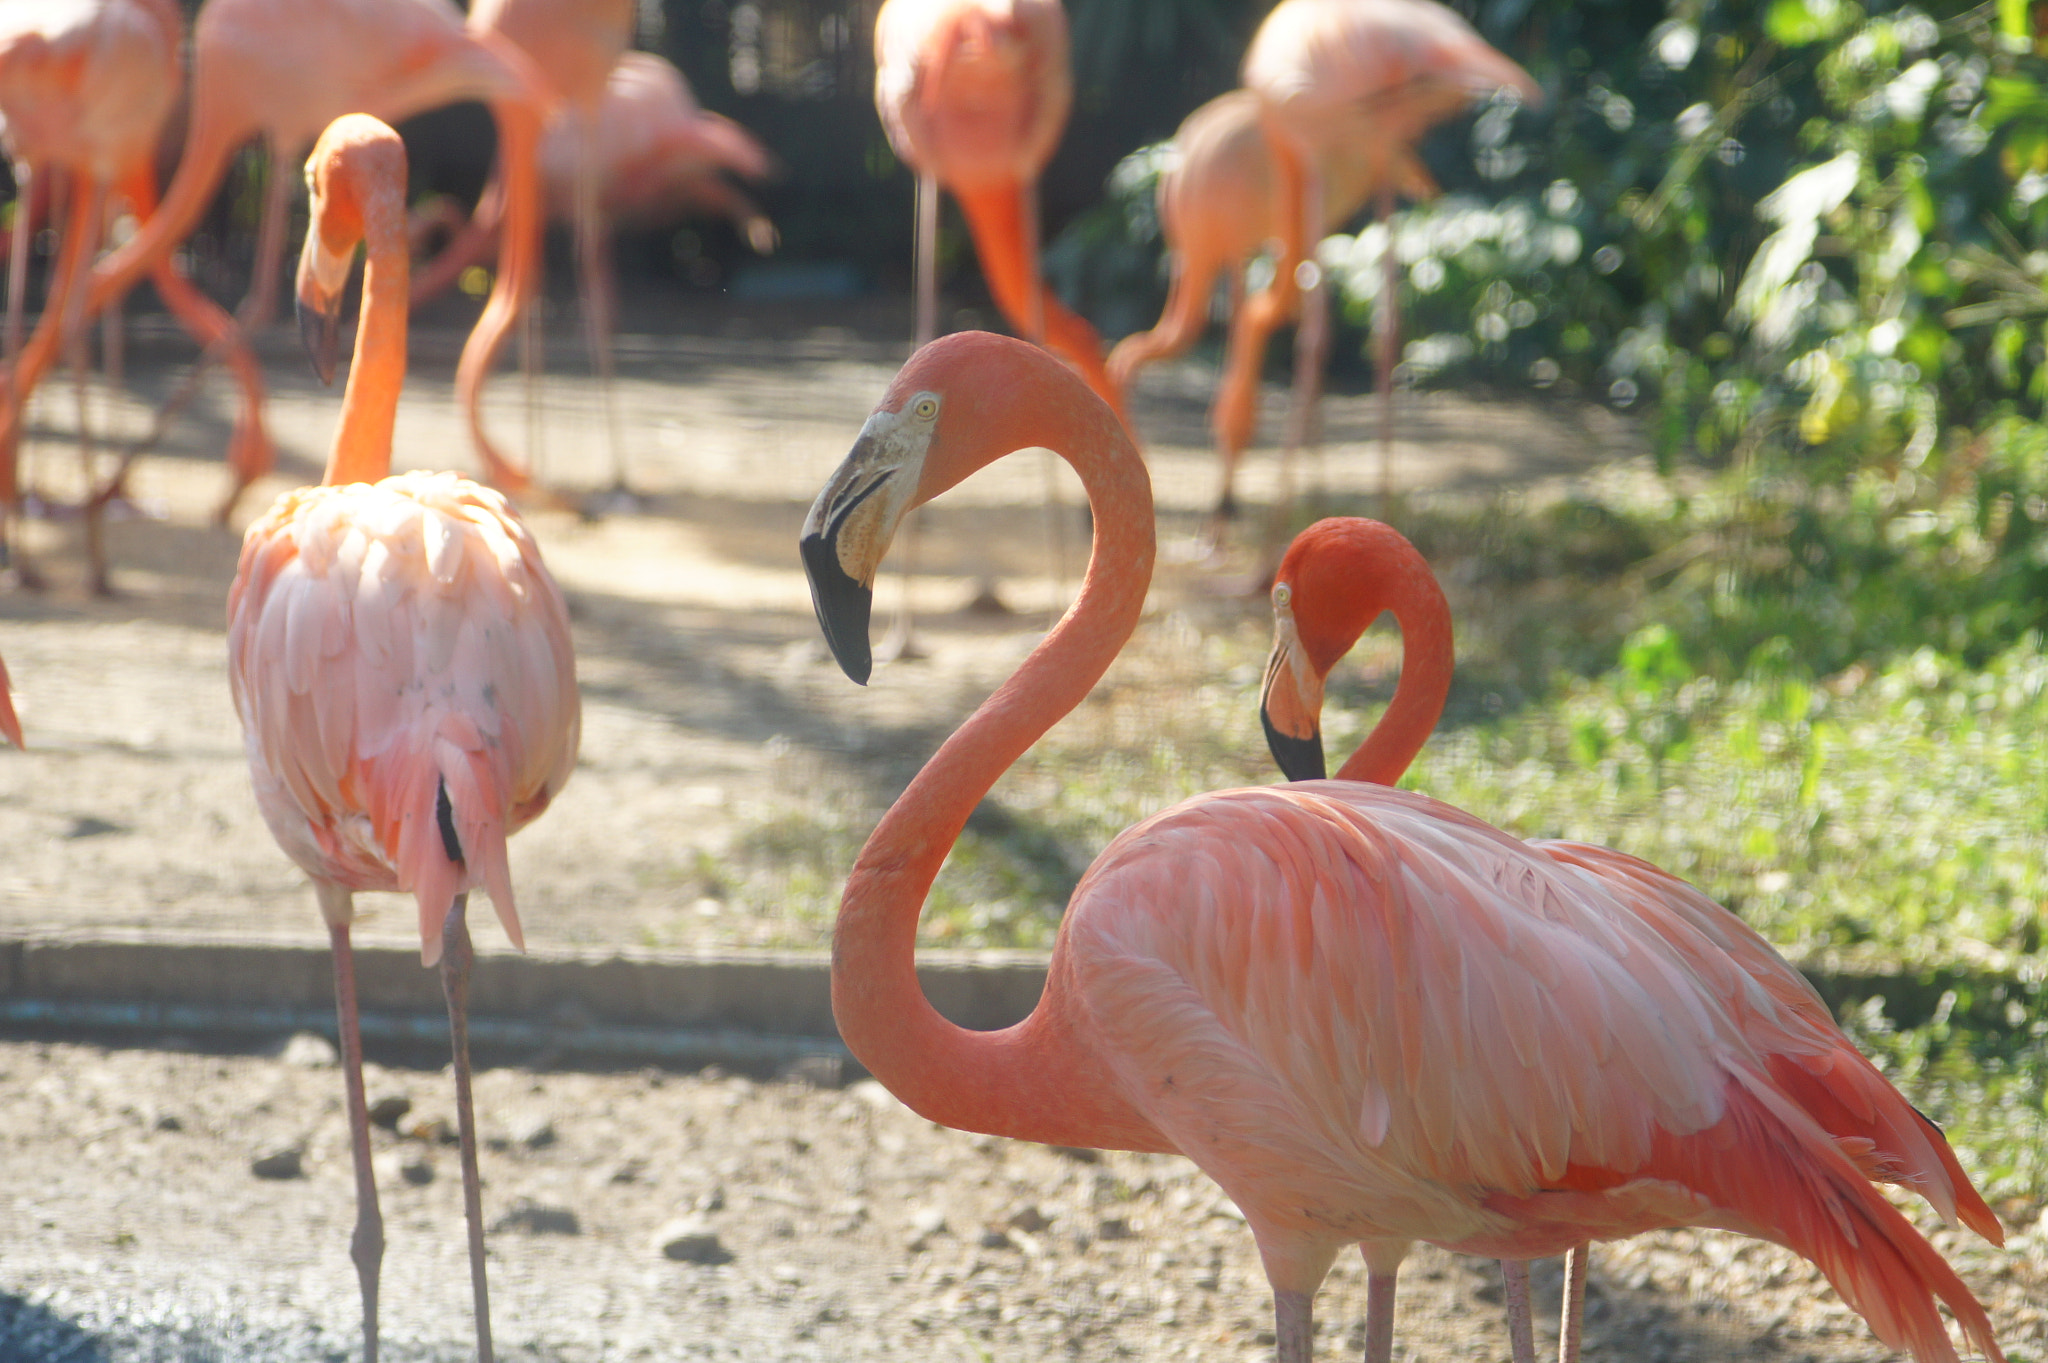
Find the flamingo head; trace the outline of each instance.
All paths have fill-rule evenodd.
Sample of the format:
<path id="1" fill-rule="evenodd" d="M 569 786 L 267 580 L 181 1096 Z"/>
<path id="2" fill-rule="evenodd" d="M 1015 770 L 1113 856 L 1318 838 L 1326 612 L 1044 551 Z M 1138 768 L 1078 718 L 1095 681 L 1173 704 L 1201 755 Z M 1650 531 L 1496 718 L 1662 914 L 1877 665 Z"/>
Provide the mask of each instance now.
<path id="1" fill-rule="evenodd" d="M 904 516 L 996 459 L 1033 445 L 1057 449 L 1126 440 L 1119 416 L 1058 358 L 1024 340 L 982 332 L 959 332 L 932 341 L 910 357 L 864 425 L 852 449 L 815 501 L 804 523 L 800 546 L 820 625 L 838 661 L 851 679 L 864 685 L 872 668 L 868 634 L 874 576 Z M 1149 522 L 1151 508 L 1147 486 L 1142 511 Z"/>
<path id="2" fill-rule="evenodd" d="M 370 116 L 357 114 L 338 118 L 324 131 L 307 162 L 305 172 L 310 199 L 310 222 L 297 272 L 296 301 L 301 330 L 314 370 L 323 383 L 331 383 L 339 357 L 342 301 L 357 249 L 379 215 L 389 215 L 394 201 L 402 218 L 406 163 L 403 143 L 389 127 Z"/>
<path id="3" fill-rule="evenodd" d="M 893 388 L 864 424 L 854 446 L 813 503 L 802 529 L 800 549 L 820 626 L 837 661 L 852 680 L 865 685 L 872 669 L 869 629 L 874 576 L 904 515 L 915 505 L 925 458 L 937 428 L 944 397 L 936 391 L 918 390 L 907 394 L 892 408 Z"/>
<path id="4" fill-rule="evenodd" d="M 1313 524 L 1298 535 L 1277 570 L 1272 588 L 1275 634 L 1261 699 L 1261 716 L 1273 757 L 1289 780 L 1321 779 L 1326 773 L 1319 726 L 1327 674 L 1404 587 L 1403 579 L 1421 560 L 1404 538 L 1383 523 L 1356 517 L 1332 517 Z"/>

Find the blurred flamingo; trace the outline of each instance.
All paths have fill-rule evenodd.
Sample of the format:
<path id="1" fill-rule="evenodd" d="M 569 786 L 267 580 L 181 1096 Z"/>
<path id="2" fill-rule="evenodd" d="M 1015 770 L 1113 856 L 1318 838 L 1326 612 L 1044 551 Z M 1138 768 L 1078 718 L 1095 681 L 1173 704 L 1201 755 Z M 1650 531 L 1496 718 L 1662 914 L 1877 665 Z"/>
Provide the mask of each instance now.
<path id="1" fill-rule="evenodd" d="M 597 190 L 596 251 L 593 271 L 583 281 L 586 317 L 603 343 L 600 377 L 610 373 L 615 290 L 606 226 L 614 218 L 655 224 L 706 212 L 728 216 L 758 253 L 772 252 L 777 237 L 772 223 L 724 172 L 759 181 L 771 173 L 774 163 L 767 150 L 737 123 L 699 107 L 680 71 L 653 53 L 626 52 L 615 65 L 594 121 L 587 128 L 560 107 L 544 129 L 539 154 L 541 180 L 550 217 L 573 220 L 581 173 L 589 169 Z M 485 256 L 497 239 L 504 201 L 493 185 L 466 219 L 458 219 L 449 245 L 415 272 L 414 305 L 443 291 Z M 615 488 L 625 486 L 619 445 L 614 443 Z"/>
<path id="2" fill-rule="evenodd" d="M 773 173 L 774 159 L 752 134 L 732 120 L 700 108 L 680 70 L 656 53 L 626 52 L 613 69 L 595 126 L 594 162 L 601 213 L 607 218 L 653 224 L 706 213 L 728 218 L 758 254 L 771 254 L 778 240 L 774 226 L 753 201 L 725 177 L 729 174 L 757 182 Z M 415 269 L 411 296 L 415 306 L 444 292 L 468 269 L 481 263 L 495 243 L 502 218 L 502 198 L 490 194 L 470 214 L 431 225 L 452 230 L 452 239 L 434 258 Z M 538 156 L 544 199 L 550 219 L 572 217 L 578 159 L 585 155 L 570 122 L 558 111 L 543 131 Z M 608 298 L 612 293 L 608 270 L 603 273 Z"/>
<path id="3" fill-rule="evenodd" d="M 80 316 L 97 315 L 146 271 L 170 255 L 202 215 L 234 151 L 260 134 L 272 149 L 272 185 L 295 178 L 291 162 L 331 120 L 348 112 L 367 111 L 394 120 L 465 98 L 490 105 L 498 126 L 501 161 L 510 168 L 507 220 L 500 274 L 458 361 L 457 392 L 492 483 L 516 492 L 527 490 L 526 472 L 507 462 L 485 435 L 480 416 L 481 386 L 512 323 L 526 304 L 541 227 L 534 158 L 545 101 L 538 77 L 513 45 L 488 34 L 465 32 L 461 15 L 446 0 L 209 0 L 199 12 L 193 36 L 192 105 L 182 159 L 159 211 L 132 238 L 95 266 Z M 0 440 L 16 429 L 21 401 L 52 360 L 58 336 L 48 313 L 15 365 L 14 391 L 0 406 Z M 218 514 L 225 519 L 246 485 L 266 467 L 237 470 L 238 482 Z"/>
<path id="4" fill-rule="evenodd" d="M 1431 127 L 1496 91 L 1508 90 L 1533 103 L 1542 92 L 1520 67 L 1486 43 L 1461 17 L 1434 0 L 1281 0 L 1262 22 L 1243 61 L 1243 85 L 1259 96 L 1277 171 L 1276 213 L 1286 228 L 1274 281 L 1284 307 L 1292 309 L 1297 288 L 1306 292 L 1297 338 L 1294 392 L 1285 446 L 1290 450 L 1306 442 L 1315 420 L 1329 331 L 1327 290 L 1314 254 L 1332 194 L 1322 169 L 1333 157 L 1356 159 L 1363 182 L 1377 193 L 1379 215 L 1387 230 L 1376 360 L 1380 396 L 1382 501 L 1391 494 L 1391 390 L 1398 335 L 1396 288 L 1398 268 L 1390 222 L 1394 194 L 1412 189 L 1401 163 L 1414 165 L 1412 148 Z"/>
<path id="5" fill-rule="evenodd" d="M 927 343 L 936 332 L 936 250 L 938 191 L 942 185 L 960 201 L 993 300 L 1019 334 L 1045 345 L 1074 365 L 1095 392 L 1121 413 L 1123 397 L 1108 379 L 1096 331 L 1045 288 L 1040 271 L 1036 184 L 1064 129 L 1073 96 L 1066 15 L 1059 0 L 885 0 L 875 22 L 876 104 L 893 149 L 919 176 L 917 243 L 917 346 Z"/>
<path id="6" fill-rule="evenodd" d="M 1361 1244 L 1370 1270 L 1368 1360 L 1390 1358 L 1393 1273 L 1411 1240 L 1517 1261 L 1667 1225 L 1715 1225 L 1782 1243 L 1815 1262 L 1884 1341 L 1928 1363 L 1955 1359 L 1935 1298 L 1989 1357 L 2000 1358 L 1986 1315 L 1966 1286 L 1866 1177 L 1895 1146 L 1834 1137 L 1807 1109 L 1833 1102 L 1914 1153 L 1930 1199 L 1947 1211 L 1967 1196 L 1971 1225 L 1999 1231 L 1931 1129 L 1915 1119 L 1868 1064 L 1809 1032 L 1801 1012 L 1732 971 L 1701 977 L 1663 935 L 1614 905 L 1608 884 L 1428 797 L 1349 780 L 1199 795 L 1124 832 L 1098 857 L 1071 896 L 1038 1008 L 1015 1028 L 979 1034 L 949 1024 L 927 1002 L 915 976 L 915 922 L 942 861 L 995 779 L 1100 680 L 1142 613 L 1154 552 L 1153 508 L 1144 466 L 1115 413 L 1036 348 L 972 332 L 927 345 L 900 372 L 808 514 L 800 544 L 823 634 L 851 678 L 866 681 L 872 577 L 904 513 L 1010 451 L 1043 445 L 1070 462 L 1090 495 L 1096 545 L 1079 599 L 1009 681 L 953 735 L 885 815 L 850 871 L 834 938 L 834 1016 L 853 1055 L 912 1109 L 942 1125 L 1042 1142 L 1185 1154 L 1215 1178 L 1247 1217 L 1275 1292 L 1279 1363 L 1310 1358 L 1313 1294 L 1343 1246 Z M 1752 1012 L 1783 1032 L 1796 1063 L 1780 1067 L 1748 1046 L 1743 1019 Z"/>
<path id="7" fill-rule="evenodd" d="M 15 171 L 17 212 L 10 259 L 6 351 L 10 360 L 21 350 L 29 235 L 37 189 L 59 174 L 73 179 L 69 218 L 44 319 L 58 341 L 71 347 L 76 368 L 81 451 L 85 464 L 85 525 L 91 589 L 105 595 L 110 587 L 102 530 L 104 508 L 123 492 L 127 459 L 104 486 L 99 483 L 86 406 L 82 349 L 85 281 L 112 198 L 124 196 L 138 217 L 147 218 L 155 208 L 154 156 L 162 126 L 180 92 L 183 27 L 176 5 L 164 0 L 7 0 L 0 7 L 0 133 Z M 241 385 L 244 401 L 229 443 L 228 462 L 238 479 L 269 465 L 271 454 L 262 423 L 263 384 L 259 364 L 225 316 L 163 257 L 153 263 L 152 276 L 159 293 L 203 348 L 223 347 Z M 0 569 L 9 566 L 8 522 L 19 513 L 18 428 L 0 443 Z M 19 563 L 16 570 L 33 583 L 35 574 Z M 8 400 L 25 404 L 25 387 Z"/>
<path id="8" fill-rule="evenodd" d="M 2003 1231 L 1964 1177 L 1939 1132 L 1887 1085 L 1880 1086 L 1807 979 L 1732 912 L 1650 864 L 1606 848 L 1566 841 L 1528 840 L 1524 846 L 1601 882 L 1612 898 L 1603 902 L 1661 936 L 1693 974 L 1727 995 L 1745 990 L 1737 971 L 1772 1000 L 1776 1009 L 1734 1013 L 1744 1040 L 1768 1065 L 1786 1095 L 1832 1135 L 1873 1178 L 1923 1190 L 1950 1221 L 1960 1219 L 1995 1242 Z M 1390 785 L 1399 779 L 1440 719 L 1453 671 L 1450 609 L 1425 558 L 1398 532 L 1375 520 L 1338 516 L 1317 522 L 1299 533 L 1278 567 L 1272 591 L 1276 636 L 1261 696 L 1261 717 L 1275 761 L 1290 781 L 1321 781 L 1325 772 L 1319 722 L 1328 673 L 1382 613 L 1391 614 L 1400 630 L 1404 654 L 1395 695 L 1371 733 L 1339 771 L 1337 779 Z M 1570 1252 L 1559 1358 L 1576 1358 L 1587 1251 L 1583 1243 Z M 1526 1264 L 1506 1260 L 1510 1302 L 1527 1303 Z M 1845 1069 L 1854 1083 L 1811 1078 L 1838 1067 Z"/>
<path id="9" fill-rule="evenodd" d="M 365 116 L 348 116 L 325 132 L 307 166 L 313 213 L 297 277 L 302 321 L 324 379 L 337 359 L 340 303 L 359 241 L 369 247 L 356 347 L 323 484 L 287 493 L 247 531 L 228 605 L 230 679 L 258 803 L 275 838 L 311 877 L 332 944 L 359 1212 L 351 1249 L 363 1292 L 365 1360 L 375 1363 L 383 1231 L 370 1159 L 350 937 L 355 892 L 409 891 L 417 903 L 425 964 L 440 963 L 450 1016 L 479 1357 L 492 1359 L 466 1025 L 467 980 L 472 951 L 464 912 L 469 889 L 485 888 L 512 943 L 524 947 L 506 856 L 506 839 L 545 810 L 574 767 L 581 716 L 566 608 L 530 534 L 502 494 L 451 473 L 389 474 L 395 414 L 404 375 L 407 303 L 403 145 L 389 128 Z"/>
<path id="10" fill-rule="evenodd" d="M 1126 397 L 1140 367 L 1185 352 L 1206 328 L 1217 275 L 1227 273 L 1232 305 L 1226 356 L 1210 418 L 1222 473 L 1212 532 L 1217 539 L 1236 510 L 1233 476 L 1255 429 L 1260 372 L 1268 337 L 1288 318 L 1287 307 L 1298 295 L 1271 282 L 1246 303 L 1242 298 L 1244 267 L 1285 229 L 1276 211 L 1273 158 L 1260 122 L 1260 101 L 1251 91 L 1239 89 L 1214 98 L 1190 114 L 1174 135 L 1171 158 L 1156 187 L 1160 224 L 1171 266 L 1169 295 L 1160 320 L 1151 330 L 1126 336 L 1111 350 L 1106 367 L 1111 380 Z M 1373 173 L 1392 173 L 1399 191 L 1419 197 L 1435 192 L 1433 183 L 1410 149 L 1403 147 L 1384 171 L 1364 159 L 1326 149 L 1319 169 L 1325 188 L 1324 230 L 1333 230 L 1354 217 L 1374 190 Z"/>
<path id="11" fill-rule="evenodd" d="M 522 50 L 538 70 L 574 145 L 571 215 L 575 235 L 585 340 L 597 376 L 612 458 L 614 500 L 630 501 L 624 474 L 624 441 L 614 391 L 611 300 L 605 277 L 607 243 L 600 204 L 597 159 L 597 123 L 610 76 L 632 39 L 636 0 L 475 0 L 467 20 L 472 31 L 498 35 Z M 535 331 L 529 330 L 524 362 L 529 378 L 529 402 L 536 361 Z"/>

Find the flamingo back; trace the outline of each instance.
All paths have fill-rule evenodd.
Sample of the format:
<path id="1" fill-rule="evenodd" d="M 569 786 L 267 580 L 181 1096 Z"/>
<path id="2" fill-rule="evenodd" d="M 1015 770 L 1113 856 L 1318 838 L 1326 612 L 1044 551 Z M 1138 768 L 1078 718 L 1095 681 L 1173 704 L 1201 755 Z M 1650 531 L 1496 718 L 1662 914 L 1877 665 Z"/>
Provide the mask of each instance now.
<path id="1" fill-rule="evenodd" d="M 932 174 L 957 193 L 1035 181 L 1054 151 L 1070 110 L 1073 95 L 1067 22 L 1060 0 L 887 0 L 876 17 L 876 106 L 897 155 L 918 171 Z"/>
<path id="2" fill-rule="evenodd" d="M 580 716 L 566 606 L 529 533 L 500 494 L 451 473 L 412 473 L 369 484 L 308 487 L 286 494 L 248 529 L 229 603 L 230 678 L 260 808 L 277 841 L 314 878 L 356 890 L 407 890 L 418 899 L 424 959 L 438 960 L 442 917 L 455 893 L 482 885 L 516 945 L 522 941 L 506 856 L 506 839 L 542 812 L 570 775 L 579 742 Z M 461 857 L 451 857 L 445 827 L 452 832 Z"/>
<path id="3" fill-rule="evenodd" d="M 1282 0 L 1261 25 L 1243 62 L 1243 83 L 1264 97 L 1283 125 L 1306 147 L 1327 148 L 1355 144 L 1381 159 L 1394 148 L 1412 144 L 1434 125 L 1492 90 L 1510 88 L 1535 101 L 1541 92 L 1519 66 L 1486 43 L 1459 15 L 1432 0 Z"/>
<path id="4" fill-rule="evenodd" d="M 105 183 L 115 180 L 152 152 L 180 88 L 182 24 L 176 8 L 165 0 L 0 0 L 0 119 L 10 156 L 33 163 L 64 165 Z"/>
<path id="5" fill-rule="evenodd" d="M 303 147 L 342 114 L 362 111 L 392 122 L 457 99 L 486 99 L 527 93 L 526 73 L 496 45 L 481 43 L 464 30 L 461 14 L 445 0 L 326 0 L 310 5 L 294 0 L 209 0 L 200 10 L 194 28 L 194 125 L 216 129 L 230 145 L 259 131 L 281 147 Z"/>

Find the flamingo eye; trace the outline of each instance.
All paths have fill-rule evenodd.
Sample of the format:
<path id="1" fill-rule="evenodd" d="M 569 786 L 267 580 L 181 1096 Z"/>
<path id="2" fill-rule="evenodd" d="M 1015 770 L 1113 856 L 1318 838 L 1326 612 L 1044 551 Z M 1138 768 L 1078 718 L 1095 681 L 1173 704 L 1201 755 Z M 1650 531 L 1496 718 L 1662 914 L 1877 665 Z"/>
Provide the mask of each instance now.
<path id="1" fill-rule="evenodd" d="M 939 409 L 938 401 L 934 398 L 928 396 L 919 399 L 913 406 L 912 411 L 913 416 L 922 421 L 929 421 L 935 418 Z"/>
<path id="2" fill-rule="evenodd" d="M 1289 607 L 1291 600 L 1291 590 L 1287 582 L 1276 582 L 1272 589 L 1272 599 L 1275 609 L 1285 609 Z"/>

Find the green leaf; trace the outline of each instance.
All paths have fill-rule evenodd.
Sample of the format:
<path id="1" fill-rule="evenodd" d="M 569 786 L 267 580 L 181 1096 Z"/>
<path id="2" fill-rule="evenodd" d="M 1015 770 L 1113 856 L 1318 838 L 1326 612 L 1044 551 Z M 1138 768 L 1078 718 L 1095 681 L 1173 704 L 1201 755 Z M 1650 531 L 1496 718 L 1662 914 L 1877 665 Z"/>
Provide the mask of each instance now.
<path id="1" fill-rule="evenodd" d="M 1765 30 L 1770 38 L 1788 47 L 1802 46 L 1837 36 L 1855 19 L 1853 6 L 1837 0 L 1774 0 L 1765 14 Z"/>

